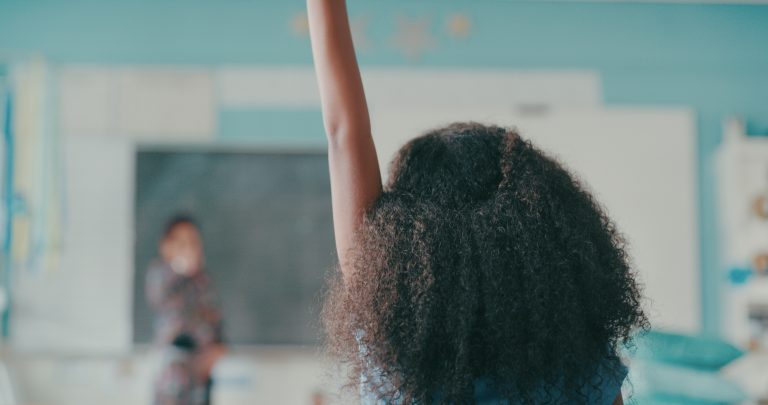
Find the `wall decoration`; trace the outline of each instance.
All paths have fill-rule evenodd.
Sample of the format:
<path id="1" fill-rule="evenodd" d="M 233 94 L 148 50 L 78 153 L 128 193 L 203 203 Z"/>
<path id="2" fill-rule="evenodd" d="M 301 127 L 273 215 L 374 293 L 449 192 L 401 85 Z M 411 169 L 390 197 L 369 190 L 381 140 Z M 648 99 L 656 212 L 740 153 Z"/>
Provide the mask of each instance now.
<path id="1" fill-rule="evenodd" d="M 350 23 L 350 27 L 355 47 L 357 51 L 364 52 L 372 48 L 372 43 L 367 34 L 369 23 L 369 19 L 367 16 L 351 17 Z"/>
<path id="2" fill-rule="evenodd" d="M 302 11 L 293 16 L 290 22 L 290 26 L 293 33 L 298 36 L 305 37 L 309 37 L 309 25 L 307 13 Z"/>
<path id="3" fill-rule="evenodd" d="M 428 51 L 436 48 L 436 41 L 430 32 L 430 20 L 426 17 L 422 17 L 412 18 L 404 16 L 398 16 L 396 24 L 396 33 L 393 42 L 394 46 L 405 55 L 408 59 L 418 59 Z"/>
<path id="4" fill-rule="evenodd" d="M 764 219 L 768 219 L 768 197 L 765 195 L 760 195 L 754 199 L 753 206 L 753 210 L 755 214 L 758 218 Z"/>
<path id="5" fill-rule="evenodd" d="M 457 13 L 449 16 L 446 22 L 446 29 L 448 34 L 453 37 L 458 38 L 466 38 L 470 36 L 472 28 L 472 22 L 469 16 L 465 14 Z"/>
<path id="6" fill-rule="evenodd" d="M 350 27 L 352 34 L 355 47 L 357 51 L 365 51 L 372 48 L 372 42 L 367 35 L 367 30 L 369 23 L 368 17 L 364 16 L 360 16 L 356 17 L 350 17 Z M 289 23 L 291 31 L 297 36 L 309 39 L 309 23 L 307 13 L 302 11 L 294 15 L 291 19 Z"/>
<path id="7" fill-rule="evenodd" d="M 437 47 L 437 40 L 431 31 L 432 27 L 431 18 L 423 16 L 413 17 L 401 15 L 396 17 L 394 21 L 386 20 L 387 25 L 394 23 L 394 29 L 395 33 L 391 43 L 399 52 L 408 59 L 418 59 L 427 52 Z M 472 33 L 473 21 L 466 13 L 459 12 L 448 15 L 444 21 L 443 33 L 452 39 L 467 39 Z M 355 46 L 358 51 L 364 52 L 373 48 L 376 41 L 368 35 L 370 19 L 366 16 L 350 16 L 350 27 Z M 288 23 L 291 32 L 296 36 L 309 39 L 309 25 L 308 16 L 304 10 L 292 15 Z"/>
<path id="8" fill-rule="evenodd" d="M 60 244 L 59 225 L 59 207 L 56 203 L 59 198 L 58 142 L 50 126 L 48 115 L 51 108 L 50 81 L 50 69 L 44 60 L 35 59 L 15 64 L 12 77 L 16 100 L 14 112 L 15 150 L 16 159 L 13 183 L 14 200 L 12 210 L 13 243 L 12 254 L 14 265 L 19 268 L 36 270 L 49 268 L 57 253 L 54 248 L 58 248 Z"/>

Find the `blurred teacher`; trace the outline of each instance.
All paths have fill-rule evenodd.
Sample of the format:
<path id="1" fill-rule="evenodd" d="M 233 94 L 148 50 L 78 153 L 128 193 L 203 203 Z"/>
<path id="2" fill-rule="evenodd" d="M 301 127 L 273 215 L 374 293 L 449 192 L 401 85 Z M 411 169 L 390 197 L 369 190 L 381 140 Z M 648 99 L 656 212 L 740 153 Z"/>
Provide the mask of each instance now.
<path id="1" fill-rule="evenodd" d="M 168 222 L 159 245 L 160 258 L 152 262 L 146 276 L 146 294 L 148 302 L 155 314 L 155 343 L 161 348 L 163 359 L 154 386 L 154 405 L 210 405 L 212 384 L 211 373 L 216 362 L 225 352 L 222 336 L 221 315 L 215 301 L 210 281 L 204 271 L 204 256 L 200 230 L 193 218 L 186 216 L 177 216 Z"/>

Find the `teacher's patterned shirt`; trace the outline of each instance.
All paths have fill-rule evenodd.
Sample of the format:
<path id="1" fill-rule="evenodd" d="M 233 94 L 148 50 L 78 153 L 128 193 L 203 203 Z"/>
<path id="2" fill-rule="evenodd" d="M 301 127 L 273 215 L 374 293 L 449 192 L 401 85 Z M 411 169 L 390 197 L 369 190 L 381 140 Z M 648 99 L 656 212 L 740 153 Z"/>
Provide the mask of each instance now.
<path id="1" fill-rule="evenodd" d="M 155 405 L 192 405 L 205 404 L 207 400 L 209 384 L 207 377 L 200 376 L 196 364 L 197 356 L 210 345 L 223 342 L 221 316 L 209 278 L 203 271 L 190 276 L 177 273 L 166 263 L 158 260 L 152 263 L 147 273 L 145 290 L 148 303 L 155 313 L 155 344 L 162 349 L 162 363 L 155 382 Z"/>

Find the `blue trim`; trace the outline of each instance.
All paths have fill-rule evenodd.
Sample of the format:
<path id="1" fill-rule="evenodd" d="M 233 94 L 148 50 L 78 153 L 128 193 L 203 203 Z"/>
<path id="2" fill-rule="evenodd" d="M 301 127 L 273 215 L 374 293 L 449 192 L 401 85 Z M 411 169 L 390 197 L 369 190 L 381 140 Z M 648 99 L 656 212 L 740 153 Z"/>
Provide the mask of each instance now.
<path id="1" fill-rule="evenodd" d="M 276 140 L 286 143 L 297 143 L 302 144 L 314 141 L 324 145 L 325 139 L 322 116 L 320 108 L 302 108 L 290 109 L 268 108 L 224 108 L 219 109 L 218 120 L 218 139 L 225 141 L 261 141 L 265 139 Z"/>
<path id="2" fill-rule="evenodd" d="M 8 337 L 10 332 L 11 300 L 11 274 L 12 258 L 11 254 L 12 244 L 12 234 L 14 187 L 14 148 L 13 125 L 13 95 L 11 90 L 7 90 L 5 97 L 5 116 L 3 132 L 3 138 L 5 145 L 5 166 L 3 184 L 3 194 L 6 213 L 5 229 L 1 230 L 4 234 L 4 239 L 2 249 L 2 285 L 8 297 L 8 304 L 0 320 L 0 325 L 3 337 Z"/>

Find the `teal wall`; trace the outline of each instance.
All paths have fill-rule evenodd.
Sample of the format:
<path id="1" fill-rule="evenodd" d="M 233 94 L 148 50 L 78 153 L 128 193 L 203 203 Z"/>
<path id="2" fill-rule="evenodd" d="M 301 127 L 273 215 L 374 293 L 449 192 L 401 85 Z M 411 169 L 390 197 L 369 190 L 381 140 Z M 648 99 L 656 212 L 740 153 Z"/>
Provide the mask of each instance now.
<path id="1" fill-rule="evenodd" d="M 746 118 L 750 131 L 768 133 L 768 5 L 535 2 L 519 2 L 492 0 L 405 0 L 369 1 L 355 0 L 351 6 L 352 16 L 367 16 L 370 48 L 359 55 L 365 65 L 385 65 L 594 69 L 602 75 L 606 104 L 690 106 L 697 112 L 699 173 L 699 214 L 704 297 L 704 329 L 715 334 L 719 320 L 717 289 L 721 277 L 718 268 L 715 197 L 712 158 L 721 136 L 720 123 L 725 116 L 734 113 Z M 41 53 L 54 62 L 236 64 L 310 64 L 309 40 L 292 32 L 289 21 L 304 8 L 301 0 L 127 0 L 0 0 L 0 53 L 7 54 Z M 406 59 L 392 44 L 397 16 L 430 17 L 438 46 L 415 61 Z M 447 37 L 440 27 L 446 16 L 456 12 L 465 12 L 475 21 L 472 35 L 463 41 Z M 222 123 L 223 133 L 238 137 L 237 127 L 255 118 L 245 112 L 232 112 Z M 306 119 L 317 120 L 316 112 L 302 112 Z"/>

